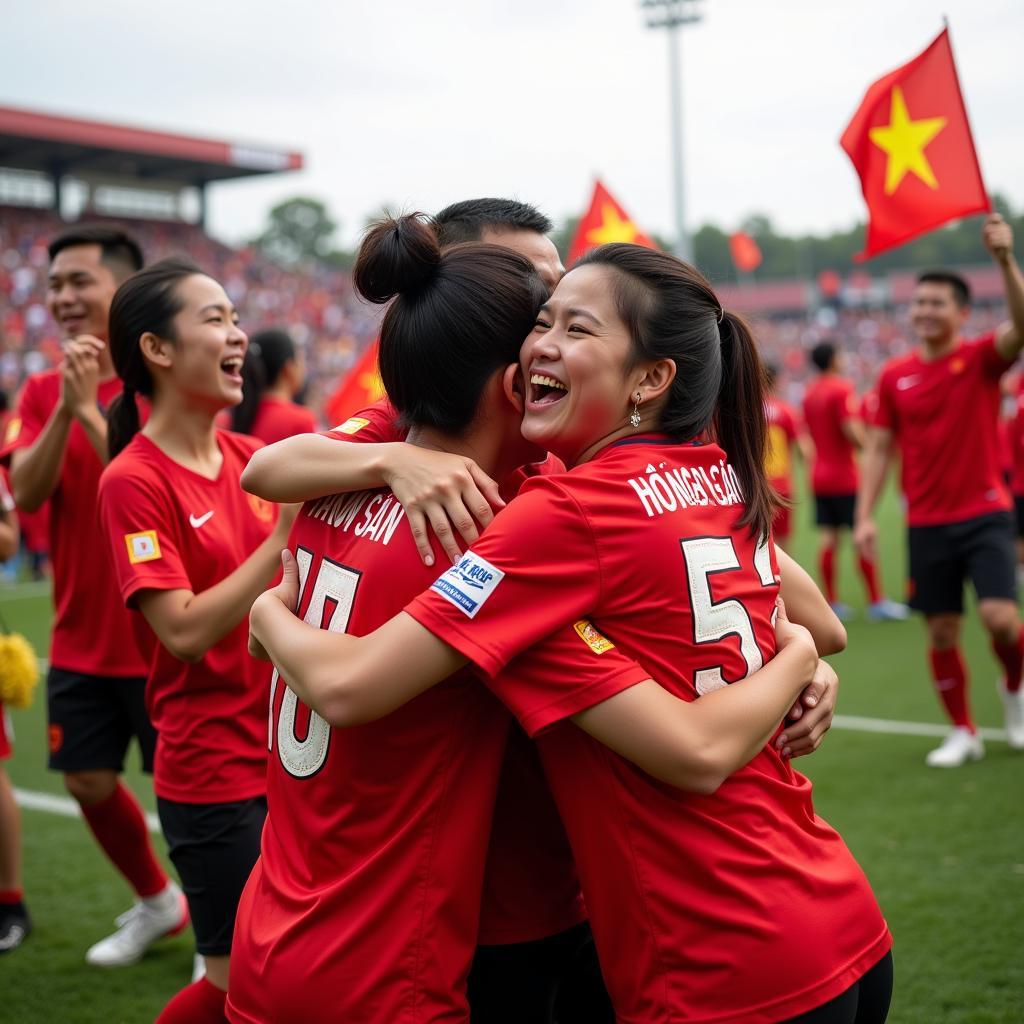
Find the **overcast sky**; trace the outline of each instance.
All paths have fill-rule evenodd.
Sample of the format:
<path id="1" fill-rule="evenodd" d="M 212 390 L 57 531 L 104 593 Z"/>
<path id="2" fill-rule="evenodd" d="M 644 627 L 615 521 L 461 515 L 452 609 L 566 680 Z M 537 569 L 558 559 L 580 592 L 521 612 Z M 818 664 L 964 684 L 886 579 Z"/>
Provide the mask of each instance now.
<path id="1" fill-rule="evenodd" d="M 257 232 L 271 203 L 302 192 L 326 200 L 350 244 L 381 203 L 433 211 L 456 199 L 482 195 L 511 195 L 536 203 L 556 221 L 582 210 L 598 175 L 644 228 L 671 235 L 673 222 L 666 33 L 647 30 L 638 0 L 228 0 L 141 4 L 134 0 L 38 0 L 13 5 L 4 18 L 0 103 L 230 140 L 278 145 L 305 153 L 306 171 L 211 189 L 211 229 L 233 242 Z M 736 227 L 750 212 L 767 212 L 783 229 L 820 231 L 848 225 L 864 212 L 858 184 L 837 140 L 870 82 L 923 50 L 947 17 L 987 186 L 1024 206 L 1024 2 L 1014 0 L 703 0 L 704 21 L 683 33 L 687 222 Z"/>

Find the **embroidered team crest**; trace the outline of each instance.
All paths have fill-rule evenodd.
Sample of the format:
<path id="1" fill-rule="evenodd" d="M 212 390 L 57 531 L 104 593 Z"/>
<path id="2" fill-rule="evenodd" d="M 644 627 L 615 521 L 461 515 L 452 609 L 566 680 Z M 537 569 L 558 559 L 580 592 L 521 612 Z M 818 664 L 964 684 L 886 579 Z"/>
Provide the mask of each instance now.
<path id="1" fill-rule="evenodd" d="M 260 522 L 267 523 L 272 522 L 274 518 L 274 504 L 255 495 L 251 494 L 247 494 L 248 503 L 254 515 Z"/>
<path id="2" fill-rule="evenodd" d="M 609 650 L 614 649 L 614 644 L 596 629 L 589 620 L 581 619 L 574 623 L 573 628 L 579 636 L 595 654 L 602 654 Z"/>
<path id="3" fill-rule="evenodd" d="M 352 417 L 334 429 L 338 432 L 348 435 L 354 435 L 370 423 L 369 419 L 358 417 Z"/>
<path id="4" fill-rule="evenodd" d="M 447 600 L 464 612 L 469 618 L 473 619 L 504 577 L 504 572 L 498 569 L 486 560 L 477 556 L 471 551 L 467 551 L 463 557 L 436 580 L 432 586 Z"/>
<path id="5" fill-rule="evenodd" d="M 162 556 L 156 531 L 152 530 L 124 535 L 130 564 L 136 564 L 160 559 Z"/>

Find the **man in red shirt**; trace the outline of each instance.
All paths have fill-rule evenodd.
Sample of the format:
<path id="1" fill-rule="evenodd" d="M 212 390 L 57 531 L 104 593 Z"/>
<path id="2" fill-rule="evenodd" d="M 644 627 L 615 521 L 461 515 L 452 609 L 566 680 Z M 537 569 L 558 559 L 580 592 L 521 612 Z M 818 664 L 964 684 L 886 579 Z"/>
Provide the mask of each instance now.
<path id="1" fill-rule="evenodd" d="M 765 466 L 769 481 L 779 494 L 789 502 L 792 498 L 793 491 L 792 468 L 792 452 L 797 449 L 806 463 L 810 460 L 811 453 L 806 431 L 801 424 L 799 415 L 795 409 L 779 397 L 777 391 L 778 368 L 772 364 L 766 364 L 766 371 L 770 392 L 770 396 L 766 404 L 766 414 L 768 425 Z M 787 505 L 778 510 L 772 525 L 772 531 L 776 541 L 781 545 L 786 545 L 791 533 L 791 510 Z"/>
<path id="2" fill-rule="evenodd" d="M 943 743 L 926 758 L 930 766 L 956 767 L 985 754 L 968 706 L 966 669 L 960 651 L 963 579 L 969 577 L 978 596 L 978 610 L 1004 672 L 1001 688 L 1009 743 L 1024 750 L 1024 698 L 1020 686 L 1024 648 L 1016 599 L 1011 499 L 1001 471 L 997 433 L 1001 378 L 1024 347 L 1024 279 L 1013 255 L 1012 230 L 997 213 L 985 220 L 984 241 L 1001 271 L 1011 320 L 994 331 L 971 341 L 960 338 L 969 310 L 969 288 L 960 276 L 943 270 L 920 275 L 910 309 L 910 325 L 920 344 L 914 352 L 887 362 L 878 380 L 878 404 L 866 446 L 856 510 L 855 542 L 866 557 L 875 556 L 877 529 L 872 517 L 896 443 L 902 457 L 902 487 L 906 500 L 909 531 L 910 605 L 925 615 L 934 685 L 954 727 Z"/>
<path id="3" fill-rule="evenodd" d="M 184 927 L 188 919 L 181 890 L 169 879 L 155 856 L 143 814 L 134 796 L 120 781 L 125 753 L 133 736 L 139 741 L 145 770 L 151 770 L 156 737 L 144 703 L 146 664 L 118 594 L 97 512 L 97 483 L 107 459 L 106 407 L 121 390 L 106 344 L 110 303 L 119 284 L 142 266 L 142 253 L 134 240 L 115 228 L 82 226 L 66 232 L 50 243 L 48 306 L 64 337 L 64 360 L 58 368 L 31 376 L 25 383 L 0 456 L 10 459 L 12 488 L 17 506 L 33 512 L 49 499 L 55 610 L 47 685 L 50 767 L 63 773 L 66 787 L 78 803 L 95 839 L 135 893 L 137 903 L 118 919 L 118 930 L 89 949 L 86 960 L 101 967 L 135 963 L 154 940 Z"/>
<path id="4" fill-rule="evenodd" d="M 832 342 L 822 341 L 811 350 L 810 358 L 820 375 L 808 386 L 803 403 L 804 418 L 814 446 L 811 480 L 816 509 L 815 514 L 820 538 L 819 561 L 821 576 L 826 596 L 833 609 L 842 620 L 852 615 L 850 608 L 837 600 L 835 580 L 835 556 L 841 529 L 852 529 L 857 486 L 857 469 L 853 451 L 863 446 L 863 429 L 852 382 L 841 375 L 842 354 Z M 860 554 L 859 566 L 869 597 L 868 618 L 881 621 L 906 619 L 908 612 L 905 606 L 886 599 L 880 589 L 876 562 Z"/>

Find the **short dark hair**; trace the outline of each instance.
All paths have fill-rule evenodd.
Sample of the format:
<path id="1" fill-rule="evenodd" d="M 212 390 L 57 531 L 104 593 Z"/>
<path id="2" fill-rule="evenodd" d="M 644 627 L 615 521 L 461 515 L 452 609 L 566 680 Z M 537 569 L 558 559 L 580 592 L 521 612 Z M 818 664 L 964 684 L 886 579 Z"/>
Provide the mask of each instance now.
<path id="1" fill-rule="evenodd" d="M 516 200 L 495 198 L 481 198 L 454 203 L 445 208 L 433 218 L 437 233 L 439 245 L 443 248 L 459 243 L 481 240 L 484 230 L 525 230 L 547 235 L 552 229 L 552 222 L 533 206 Z"/>
<path id="2" fill-rule="evenodd" d="M 948 284 L 952 291 L 954 300 L 958 307 L 964 308 L 970 305 L 971 297 L 970 287 L 965 279 L 960 275 L 952 271 L 941 269 L 923 271 L 917 278 L 917 284 L 927 283 Z"/>
<path id="3" fill-rule="evenodd" d="M 243 400 L 231 410 L 231 429 L 239 433 L 250 434 L 266 391 L 275 385 L 285 366 L 296 358 L 296 346 L 289 333 L 281 328 L 267 328 L 252 336 L 244 358 L 242 371 L 243 381 Z"/>
<path id="4" fill-rule="evenodd" d="M 84 224 L 75 226 L 56 237 L 48 246 L 49 257 L 51 261 L 64 249 L 85 245 L 99 245 L 101 250 L 101 260 L 120 281 L 143 268 L 144 262 L 142 250 L 138 242 L 123 230 L 103 225 Z"/>
<path id="5" fill-rule="evenodd" d="M 520 254 L 501 246 L 479 243 L 465 243 L 441 250 L 429 219 L 416 213 L 376 222 L 362 242 L 352 276 L 357 292 L 372 303 L 390 303 L 380 328 L 379 369 L 387 394 L 406 426 L 425 426 L 457 435 L 473 422 L 485 387 L 496 371 L 518 361 L 520 349 L 549 293 L 531 263 Z"/>
<path id="6" fill-rule="evenodd" d="M 837 346 L 832 342 L 828 340 L 817 343 L 812 349 L 810 353 L 810 359 L 817 369 L 822 372 L 829 370 L 833 363 L 837 350 Z"/>

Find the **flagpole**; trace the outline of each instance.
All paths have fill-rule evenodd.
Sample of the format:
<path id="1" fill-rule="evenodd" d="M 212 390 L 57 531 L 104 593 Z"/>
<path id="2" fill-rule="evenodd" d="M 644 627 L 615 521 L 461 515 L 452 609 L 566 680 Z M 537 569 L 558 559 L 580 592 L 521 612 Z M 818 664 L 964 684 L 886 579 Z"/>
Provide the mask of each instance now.
<path id="1" fill-rule="evenodd" d="M 694 7 L 702 0 L 641 0 L 641 6 L 649 11 L 647 22 L 648 28 L 663 28 L 667 30 L 669 49 L 669 73 L 674 203 L 676 238 L 675 253 L 682 259 L 692 263 L 693 258 L 692 245 L 685 223 L 685 204 L 683 154 L 683 120 L 680 30 L 682 26 L 699 22 L 703 15 Z"/>

